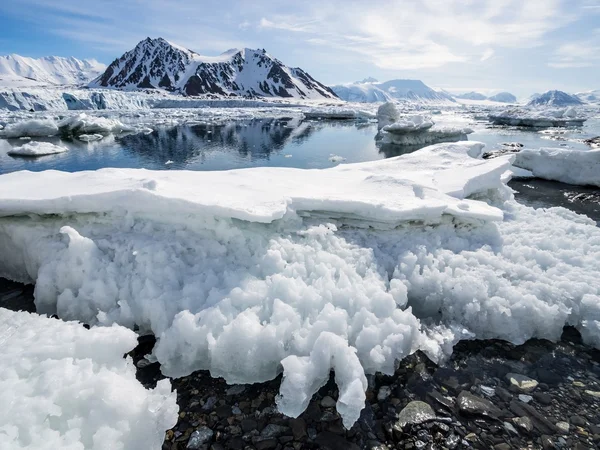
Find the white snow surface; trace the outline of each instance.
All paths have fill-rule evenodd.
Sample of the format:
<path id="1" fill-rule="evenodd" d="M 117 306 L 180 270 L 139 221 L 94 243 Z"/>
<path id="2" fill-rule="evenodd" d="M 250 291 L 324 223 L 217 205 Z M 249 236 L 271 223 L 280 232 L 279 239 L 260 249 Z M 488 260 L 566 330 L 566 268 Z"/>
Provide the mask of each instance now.
<path id="1" fill-rule="evenodd" d="M 482 143 L 463 142 L 437 145 L 388 160 L 338 166 L 322 170 L 257 168 L 220 172 L 159 172 L 113 169 L 70 174 L 53 171 L 39 173 L 19 172 L 0 176 L 0 275 L 16 281 L 36 282 L 35 299 L 39 311 L 100 325 L 118 324 L 154 333 L 159 338 L 153 354 L 166 375 L 178 377 L 203 368 L 231 383 L 252 383 L 271 379 L 284 370 L 278 406 L 285 415 L 297 416 L 334 368 L 340 392 L 337 406 L 347 427 L 355 421 L 364 405 L 365 374 L 394 372 L 395 362 L 420 348 L 437 361 L 447 356 L 455 342 L 464 337 L 498 338 L 520 343 L 532 337 L 558 339 L 565 324 L 575 325 L 589 344 L 600 346 L 600 231 L 592 220 L 560 208 L 534 210 L 516 203 L 504 183 L 513 155 L 482 161 Z"/>
<path id="2" fill-rule="evenodd" d="M 8 151 L 8 155 L 24 156 L 28 156 L 32 157 L 56 154 L 66 152 L 68 149 L 65 147 L 46 142 L 39 142 L 35 141 L 33 142 L 29 142 L 23 145 L 18 147 L 14 147 Z"/>
<path id="3" fill-rule="evenodd" d="M 13 54 L 0 57 L 0 86 L 5 87 L 9 86 L 13 87 L 50 84 L 51 85 L 66 85 L 87 83 L 105 70 L 106 66 L 93 59 L 80 60 L 73 57 L 61 57 L 53 56 L 43 57 L 38 59 Z"/>
<path id="4" fill-rule="evenodd" d="M 94 327 L 88 331 L 79 323 L 62 321 L 24 312 L 13 312 L 0 307 L 0 353 L 2 357 L 0 368 L 0 440 L 0 450 L 31 449 L 97 449 L 161 449 L 164 438 L 164 432 L 174 426 L 177 420 L 178 409 L 175 392 L 171 392 L 170 381 L 160 380 L 155 389 L 147 390 L 136 380 L 134 366 L 130 357 L 122 357 L 137 345 L 136 333 L 123 327 Z"/>
<path id="5" fill-rule="evenodd" d="M 383 127 L 383 131 L 394 134 L 401 134 L 419 132 L 425 131 L 433 127 L 434 123 L 429 117 L 418 114 L 410 114 L 399 117 L 397 121 Z"/>
<path id="6" fill-rule="evenodd" d="M 541 148 L 539 149 L 524 149 L 517 153 L 514 165 L 521 168 L 529 170 L 537 177 L 577 185 L 592 185 L 600 187 L 600 150 L 577 150 L 565 148 Z"/>

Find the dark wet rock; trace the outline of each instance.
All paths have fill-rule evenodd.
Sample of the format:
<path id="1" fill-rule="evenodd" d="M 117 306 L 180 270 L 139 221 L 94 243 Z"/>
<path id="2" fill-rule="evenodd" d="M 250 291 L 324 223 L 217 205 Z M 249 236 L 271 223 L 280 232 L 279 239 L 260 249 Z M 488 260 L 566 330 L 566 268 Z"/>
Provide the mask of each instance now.
<path id="1" fill-rule="evenodd" d="M 458 407 L 461 413 L 472 414 L 476 414 L 498 418 L 503 412 L 489 400 L 479 397 L 466 391 L 462 391 L 457 398 Z"/>
<path id="2" fill-rule="evenodd" d="M 344 438 L 336 434 L 325 431 L 321 433 L 316 437 L 315 442 L 322 448 L 326 450 L 360 450 L 360 447 L 354 443 L 350 442 Z"/>
<path id="3" fill-rule="evenodd" d="M 546 435 L 542 435 L 541 440 L 542 448 L 545 450 L 552 450 L 556 449 L 556 447 L 551 437 Z"/>
<path id="4" fill-rule="evenodd" d="M 515 392 L 522 393 L 531 393 L 536 389 L 539 384 L 537 380 L 531 378 L 521 374 L 514 373 L 510 373 L 506 375 L 506 376 L 510 389 Z"/>
<path id="5" fill-rule="evenodd" d="M 575 415 L 575 416 L 570 417 L 569 422 L 570 420 L 570 423 L 576 426 L 584 427 L 587 423 L 585 419 L 579 416 Z"/>
<path id="6" fill-rule="evenodd" d="M 556 428 L 554 424 L 548 420 L 548 418 L 542 414 L 539 413 L 533 406 L 526 404 L 522 402 L 513 400 L 510 404 L 510 408 L 512 412 L 519 416 L 529 416 L 534 424 L 534 427 L 544 434 L 553 434 L 556 432 Z"/>
<path id="7" fill-rule="evenodd" d="M 513 423 L 514 423 L 518 430 L 524 431 L 528 433 L 532 432 L 534 428 L 532 421 L 528 416 L 523 416 L 525 417 L 518 417 L 513 419 Z"/>
<path id="8" fill-rule="evenodd" d="M 280 437 L 287 434 L 291 434 L 291 430 L 289 427 L 273 424 L 268 424 L 260 433 L 261 437 L 266 438 Z"/>
<path id="9" fill-rule="evenodd" d="M 433 378 L 438 383 L 457 394 L 462 391 L 470 389 L 473 383 L 473 374 L 466 371 L 459 371 L 448 368 L 440 368 L 435 371 Z"/>
<path id="10" fill-rule="evenodd" d="M 242 429 L 245 432 L 247 432 L 258 429 L 258 422 L 252 419 L 243 419 L 240 424 Z"/>
<path id="11" fill-rule="evenodd" d="M 430 405 L 421 401 L 412 401 L 399 413 L 397 422 L 393 426 L 400 431 L 408 424 L 419 424 L 436 418 L 436 415 Z"/>
<path id="12" fill-rule="evenodd" d="M 278 445 L 278 440 L 274 438 L 266 438 L 268 439 L 264 439 L 256 440 L 254 443 L 255 448 L 258 450 L 267 450 L 276 449 Z"/>
<path id="13" fill-rule="evenodd" d="M 454 407 L 454 400 L 445 396 L 443 396 L 440 392 L 436 390 L 431 390 L 433 391 L 428 392 L 428 397 L 433 400 L 438 404 L 443 406 L 448 409 L 453 409 Z"/>
<path id="14" fill-rule="evenodd" d="M 296 440 L 302 440 L 307 435 L 306 426 L 306 422 L 301 418 L 297 418 L 295 419 L 291 419 L 289 422 L 290 427 L 293 435 Z"/>
<path id="15" fill-rule="evenodd" d="M 512 447 L 509 444 L 505 443 L 499 443 L 501 444 L 497 444 L 494 446 L 494 450 L 511 450 Z"/>
<path id="16" fill-rule="evenodd" d="M 550 405 L 552 402 L 552 397 L 550 394 L 546 393 L 538 392 L 533 393 L 533 395 L 535 401 L 543 405 Z"/>

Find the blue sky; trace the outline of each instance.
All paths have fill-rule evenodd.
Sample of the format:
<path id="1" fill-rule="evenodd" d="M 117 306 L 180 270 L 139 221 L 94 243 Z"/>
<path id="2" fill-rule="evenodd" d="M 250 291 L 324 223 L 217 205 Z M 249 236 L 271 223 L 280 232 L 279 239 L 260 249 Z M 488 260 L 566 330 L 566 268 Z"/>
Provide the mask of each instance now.
<path id="1" fill-rule="evenodd" d="M 270 0 L 239 1 L 189 0 L 3 0 L 0 4 L 0 54 L 16 53 L 34 57 L 52 55 L 94 58 L 107 64 L 146 37 L 162 37 L 203 54 L 214 55 L 235 47 L 263 48 L 288 65 L 301 67 L 326 84 L 354 81 L 370 76 L 383 80 L 395 78 L 418 78 L 430 85 L 456 92 L 475 90 L 485 93 L 507 90 L 521 96 L 554 88 L 574 92 L 600 88 L 600 0 L 431 0 L 361 1 L 343 0 L 290 2 Z"/>

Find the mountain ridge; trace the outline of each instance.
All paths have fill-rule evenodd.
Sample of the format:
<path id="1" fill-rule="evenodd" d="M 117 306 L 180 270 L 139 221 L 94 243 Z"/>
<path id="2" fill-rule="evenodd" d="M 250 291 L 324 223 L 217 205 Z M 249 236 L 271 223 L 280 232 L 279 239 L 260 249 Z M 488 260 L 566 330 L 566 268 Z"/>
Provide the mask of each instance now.
<path id="1" fill-rule="evenodd" d="M 147 38 L 109 65 L 105 72 L 91 82 L 88 87 L 100 87 L 130 90 L 141 89 L 161 89 L 174 93 L 190 96 L 215 95 L 225 97 L 275 97 L 313 99 L 337 99 L 335 93 L 300 68 L 288 67 L 262 49 L 231 49 L 217 56 L 204 56 L 160 38 Z"/>

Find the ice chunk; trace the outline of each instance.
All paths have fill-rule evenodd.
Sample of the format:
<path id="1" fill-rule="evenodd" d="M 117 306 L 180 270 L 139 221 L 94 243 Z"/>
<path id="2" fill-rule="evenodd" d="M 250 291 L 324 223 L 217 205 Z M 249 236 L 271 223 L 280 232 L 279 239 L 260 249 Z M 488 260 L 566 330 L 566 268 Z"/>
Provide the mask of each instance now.
<path id="1" fill-rule="evenodd" d="M 380 106 L 379 107 L 377 113 L 378 128 L 380 129 L 397 121 L 400 117 L 400 113 L 397 108 L 396 104 L 392 102 L 387 102 Z"/>
<path id="2" fill-rule="evenodd" d="M 434 123 L 429 117 L 417 114 L 403 116 L 397 119 L 397 121 L 383 127 L 383 131 L 394 134 L 401 134 L 426 131 L 434 125 Z"/>
<path id="3" fill-rule="evenodd" d="M 330 154 L 329 161 L 332 162 L 341 162 L 345 161 L 346 158 L 343 157 L 338 155 Z"/>
<path id="4" fill-rule="evenodd" d="M 66 152 L 68 149 L 65 147 L 46 142 L 28 142 L 22 146 L 14 147 L 8 151 L 8 154 L 14 156 L 24 156 L 33 157 L 56 154 Z"/>
<path id="5" fill-rule="evenodd" d="M 328 382 L 331 369 L 335 371 L 337 384 L 339 389 L 339 397 L 336 405 L 345 426 L 349 429 L 358 419 L 366 399 L 365 392 L 367 388 L 367 382 L 362 365 L 356 354 L 356 350 L 349 347 L 347 341 L 341 337 L 330 332 L 323 332 L 316 340 L 308 357 L 289 356 L 281 361 L 283 368 L 283 378 L 277 403 L 279 410 L 290 417 L 298 417 L 306 408 L 313 395 Z"/>
<path id="6" fill-rule="evenodd" d="M 520 126 L 529 127 L 556 127 L 581 126 L 586 121 L 586 117 L 580 117 L 576 109 L 572 107 L 567 108 L 555 109 L 550 108 L 542 109 L 518 108 L 514 108 L 503 111 L 497 114 L 490 114 L 489 119 L 493 124 L 500 125 Z"/>
<path id="7" fill-rule="evenodd" d="M 33 137 L 48 137 L 57 135 L 59 131 L 56 123 L 49 119 L 32 119 L 7 125 L 5 129 L 0 132 L 0 136 L 8 138 Z"/>
<path id="8" fill-rule="evenodd" d="M 0 308 L 0 352 L 2 359 L 0 366 L 0 404 L 5 405 L 0 410 L 0 447 L 8 449 L 64 449 L 86 448 L 161 449 L 164 438 L 164 432 L 176 424 L 178 409 L 175 392 L 171 392 L 170 381 L 160 380 L 155 389 L 147 390 L 136 380 L 134 367 L 130 358 L 122 356 L 137 345 L 136 334 L 129 330 L 119 326 L 86 329 L 79 323 L 56 320 L 24 312 L 13 312 Z"/>
<path id="9" fill-rule="evenodd" d="M 531 171 L 535 177 L 558 181 L 565 183 L 579 185 L 589 185 L 600 186 L 600 150 L 576 150 L 564 148 L 542 148 L 538 149 L 524 149 L 517 153 L 514 165 Z"/>
<path id="10" fill-rule="evenodd" d="M 120 133 L 126 131 L 133 131 L 133 128 L 123 124 L 118 120 L 92 116 L 91 116 L 84 113 L 66 118 L 57 124 L 62 134 L 63 133 L 74 135 L 93 134 L 97 134 Z"/>
<path id="11" fill-rule="evenodd" d="M 76 137 L 78 139 L 84 142 L 90 142 L 95 141 L 102 140 L 104 136 L 101 134 L 82 134 Z"/>

